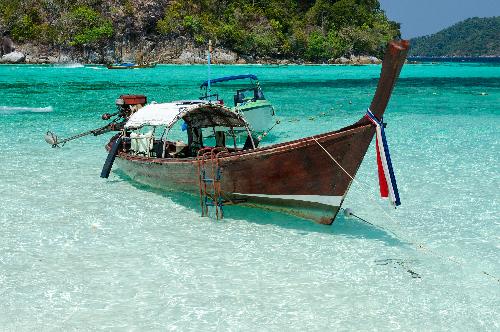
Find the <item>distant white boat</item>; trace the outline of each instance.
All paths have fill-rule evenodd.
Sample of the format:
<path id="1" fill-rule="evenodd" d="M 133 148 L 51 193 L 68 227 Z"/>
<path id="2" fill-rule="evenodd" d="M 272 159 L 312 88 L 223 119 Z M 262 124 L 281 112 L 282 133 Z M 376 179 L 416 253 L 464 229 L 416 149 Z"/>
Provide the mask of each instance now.
<path id="1" fill-rule="evenodd" d="M 279 122 L 276 118 L 275 110 L 269 101 L 265 98 L 259 83 L 257 76 L 250 74 L 245 75 L 237 75 L 218 78 L 203 82 L 200 88 L 205 89 L 204 94 L 200 99 L 208 100 L 213 96 L 219 104 L 224 102 L 219 97 L 219 93 L 211 94 L 210 87 L 217 83 L 228 82 L 232 81 L 250 79 L 250 84 L 236 91 L 233 97 L 234 105 L 232 109 L 244 117 L 250 126 L 251 130 L 255 133 L 260 134 L 265 133 L 272 129 Z"/>

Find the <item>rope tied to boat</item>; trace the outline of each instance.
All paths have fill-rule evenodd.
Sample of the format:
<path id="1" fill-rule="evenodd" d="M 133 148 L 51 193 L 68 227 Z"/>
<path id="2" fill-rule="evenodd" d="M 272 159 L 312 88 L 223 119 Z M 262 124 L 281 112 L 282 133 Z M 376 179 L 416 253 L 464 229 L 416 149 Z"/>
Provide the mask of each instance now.
<path id="1" fill-rule="evenodd" d="M 396 207 L 402 204 L 401 203 L 399 193 L 393 168 L 387 140 L 385 133 L 383 119 L 379 120 L 376 117 L 369 108 L 365 116 L 376 128 L 376 154 L 378 170 L 380 190 L 381 197 L 385 198 L 389 197 L 392 204 Z"/>
<path id="2" fill-rule="evenodd" d="M 398 232 L 396 232 L 389 228 L 382 226 L 377 223 L 373 223 L 369 222 L 365 219 L 350 212 L 349 214 L 361 221 L 392 234 L 397 238 L 402 240 L 412 245 L 416 249 L 434 256 L 443 260 L 444 261 L 448 261 L 464 268 L 466 265 L 453 257 L 447 256 L 431 248 L 418 239 L 416 239 L 406 236 L 400 236 L 405 233 L 400 228 L 401 223 L 387 212 L 376 200 L 374 195 L 368 191 L 370 187 L 364 183 L 358 180 L 348 172 L 316 138 L 317 137 L 311 137 L 315 142 L 329 157 L 353 182 L 359 184 L 362 191 L 366 193 L 368 198 L 373 202 L 375 206 L 379 208 L 390 220 L 394 222 L 394 226 L 397 226 Z M 497 276 L 484 270 L 480 270 L 479 273 L 484 276 L 487 276 L 500 284 L 500 277 Z"/>

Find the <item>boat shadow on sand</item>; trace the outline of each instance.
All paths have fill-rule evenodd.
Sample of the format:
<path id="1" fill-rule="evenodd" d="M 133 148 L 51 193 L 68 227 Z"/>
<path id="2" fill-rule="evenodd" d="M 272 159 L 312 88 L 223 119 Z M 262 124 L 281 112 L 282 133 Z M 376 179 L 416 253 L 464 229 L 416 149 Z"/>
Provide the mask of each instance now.
<path id="1" fill-rule="evenodd" d="M 325 225 L 317 224 L 308 220 L 273 211 L 263 210 L 263 209 L 233 205 L 233 206 L 224 206 L 225 218 L 216 222 L 224 222 L 227 220 L 242 220 L 256 224 L 263 225 L 273 225 L 295 230 L 300 232 L 304 235 L 311 233 L 317 233 L 337 235 L 348 237 L 382 241 L 385 244 L 391 246 L 403 246 L 407 244 L 400 240 L 390 233 L 377 227 L 360 221 L 354 218 L 347 218 L 341 213 L 336 217 L 335 222 L 331 225 Z M 160 196 L 164 199 L 170 200 L 174 203 L 195 211 L 199 211 L 200 207 L 199 197 L 191 194 L 181 192 L 169 191 L 158 189 L 142 184 L 134 180 L 125 173 L 118 169 L 112 172 L 117 176 L 116 181 L 110 181 L 107 183 L 120 182 L 126 182 L 139 190 L 153 193 Z M 203 219 L 215 220 L 215 216 Z"/>

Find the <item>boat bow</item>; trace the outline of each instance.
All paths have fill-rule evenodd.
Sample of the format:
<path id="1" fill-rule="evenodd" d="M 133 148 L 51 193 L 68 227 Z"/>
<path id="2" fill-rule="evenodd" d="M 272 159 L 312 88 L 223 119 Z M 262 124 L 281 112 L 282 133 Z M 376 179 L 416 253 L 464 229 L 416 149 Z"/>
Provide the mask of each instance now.
<path id="1" fill-rule="evenodd" d="M 409 41 L 405 40 L 401 40 L 397 41 L 392 41 L 388 44 L 382 65 L 381 75 L 378 84 L 377 89 L 370 105 L 370 110 L 375 117 L 380 120 L 383 116 L 388 104 L 401 70 L 405 62 L 409 48 Z M 368 124 L 371 122 L 364 116 L 357 124 Z"/>

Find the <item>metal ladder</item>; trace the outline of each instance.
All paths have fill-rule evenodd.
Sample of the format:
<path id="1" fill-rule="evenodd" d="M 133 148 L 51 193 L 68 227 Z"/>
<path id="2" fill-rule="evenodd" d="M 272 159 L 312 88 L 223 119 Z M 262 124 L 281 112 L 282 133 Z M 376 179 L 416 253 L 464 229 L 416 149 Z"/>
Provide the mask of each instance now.
<path id="1" fill-rule="evenodd" d="M 217 147 L 213 148 L 202 148 L 198 152 L 197 157 L 199 180 L 200 203 L 202 212 L 202 217 L 208 216 L 209 207 L 214 207 L 217 220 L 223 219 L 224 215 L 223 205 L 224 207 L 224 200 L 221 191 L 221 186 L 222 170 L 219 163 L 220 155 L 228 152 L 227 148 L 221 148 Z"/>

